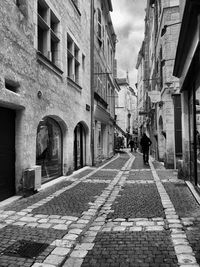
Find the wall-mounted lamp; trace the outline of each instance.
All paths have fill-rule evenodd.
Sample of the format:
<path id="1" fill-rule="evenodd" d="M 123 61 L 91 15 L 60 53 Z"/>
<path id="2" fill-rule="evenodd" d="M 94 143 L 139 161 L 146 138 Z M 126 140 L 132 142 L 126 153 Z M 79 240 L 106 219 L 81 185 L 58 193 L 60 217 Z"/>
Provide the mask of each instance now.
<path id="1" fill-rule="evenodd" d="M 179 24 L 181 24 L 181 22 L 177 22 L 172 24 L 166 25 L 165 24 L 161 31 L 161 37 L 165 35 L 166 32 L 168 27 L 173 26 Z"/>
<path id="2" fill-rule="evenodd" d="M 164 84 L 166 84 L 169 89 L 172 84 L 172 82 L 167 82 Z"/>
<path id="3" fill-rule="evenodd" d="M 42 95 L 42 93 L 43 92 L 39 91 L 37 93 L 38 98 L 41 99 Z"/>

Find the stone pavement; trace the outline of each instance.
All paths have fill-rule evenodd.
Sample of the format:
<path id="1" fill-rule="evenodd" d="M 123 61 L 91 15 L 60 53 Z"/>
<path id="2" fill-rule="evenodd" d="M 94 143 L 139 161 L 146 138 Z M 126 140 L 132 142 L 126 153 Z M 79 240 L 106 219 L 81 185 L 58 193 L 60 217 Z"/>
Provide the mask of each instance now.
<path id="1" fill-rule="evenodd" d="M 149 166 L 144 165 L 141 154 L 128 152 L 119 154 L 105 164 L 97 168 L 89 168 L 66 178 L 61 182 L 34 195 L 20 200 L 1 209 L 0 214 L 0 267 L 13 266 L 54 267 L 58 266 L 69 267 L 119 267 L 127 266 L 144 267 L 171 267 L 175 266 L 194 267 L 199 266 L 200 262 L 200 207 L 184 180 L 178 180 L 176 170 L 167 170 L 158 162 L 151 160 Z"/>

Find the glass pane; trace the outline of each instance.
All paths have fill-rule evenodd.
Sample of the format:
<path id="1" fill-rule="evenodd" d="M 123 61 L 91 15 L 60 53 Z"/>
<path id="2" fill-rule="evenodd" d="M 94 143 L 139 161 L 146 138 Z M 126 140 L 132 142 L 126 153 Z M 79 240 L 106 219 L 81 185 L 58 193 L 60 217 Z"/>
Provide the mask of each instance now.
<path id="1" fill-rule="evenodd" d="M 62 138 L 61 131 L 59 125 L 52 119 L 48 118 L 43 121 L 41 121 L 38 127 L 37 137 L 36 158 L 36 164 L 42 166 L 42 183 L 46 182 L 50 180 L 58 177 L 62 175 Z"/>

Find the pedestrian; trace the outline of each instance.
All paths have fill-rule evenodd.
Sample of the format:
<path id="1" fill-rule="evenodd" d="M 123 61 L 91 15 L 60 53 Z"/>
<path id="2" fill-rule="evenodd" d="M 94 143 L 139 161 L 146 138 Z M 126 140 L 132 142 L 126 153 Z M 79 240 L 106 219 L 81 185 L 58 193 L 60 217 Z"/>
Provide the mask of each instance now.
<path id="1" fill-rule="evenodd" d="M 131 139 L 129 143 L 131 150 L 132 153 L 133 151 L 133 150 L 135 143 L 133 139 Z"/>
<path id="2" fill-rule="evenodd" d="M 147 136 L 144 132 L 140 142 L 141 148 L 142 146 L 143 158 L 144 164 L 148 164 L 149 158 L 149 148 L 152 143 L 149 137 L 147 137 Z"/>

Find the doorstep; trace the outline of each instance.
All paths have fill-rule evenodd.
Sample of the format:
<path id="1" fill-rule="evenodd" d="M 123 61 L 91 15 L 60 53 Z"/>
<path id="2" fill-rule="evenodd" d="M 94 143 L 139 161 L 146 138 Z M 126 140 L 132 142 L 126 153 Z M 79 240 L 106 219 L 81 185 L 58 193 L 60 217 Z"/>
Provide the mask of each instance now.
<path id="1" fill-rule="evenodd" d="M 0 202 L 0 209 L 3 209 L 5 206 L 10 204 L 20 199 L 21 198 L 23 197 L 21 196 L 15 196 L 11 197 L 7 199 Z"/>
<path id="2" fill-rule="evenodd" d="M 37 190 L 38 192 L 52 186 L 53 185 L 54 185 L 64 180 L 68 180 L 69 179 L 75 175 L 78 174 L 83 171 L 88 169 L 92 169 L 91 168 L 90 166 L 86 166 L 78 170 L 73 172 L 71 175 L 67 176 L 62 176 L 48 182 L 45 182 L 47 183 L 41 185 L 41 186 L 42 187 Z"/>

